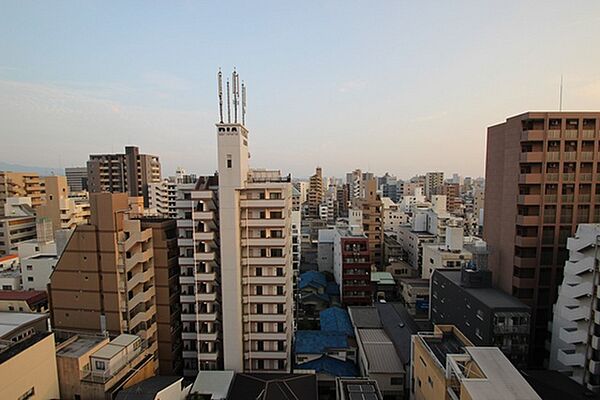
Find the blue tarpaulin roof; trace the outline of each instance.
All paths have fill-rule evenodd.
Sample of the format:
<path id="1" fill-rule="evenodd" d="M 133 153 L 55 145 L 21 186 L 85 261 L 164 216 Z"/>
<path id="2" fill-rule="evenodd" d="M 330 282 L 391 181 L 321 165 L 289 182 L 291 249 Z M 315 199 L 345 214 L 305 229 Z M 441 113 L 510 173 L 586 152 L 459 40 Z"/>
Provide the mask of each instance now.
<path id="1" fill-rule="evenodd" d="M 333 332 L 339 332 L 343 333 L 348 336 L 354 336 L 354 332 L 352 324 L 350 320 L 348 312 L 338 307 L 330 307 L 320 312 L 320 325 L 322 331 Z"/>
<path id="2" fill-rule="evenodd" d="M 348 344 L 347 335 L 342 332 L 331 332 L 312 330 L 297 330 L 295 337 L 295 352 L 298 354 L 318 354 L 325 353 L 327 349 L 338 348 L 348 348 Z"/>
<path id="3" fill-rule="evenodd" d="M 308 271 L 303 273 L 299 276 L 299 280 L 298 285 L 299 289 L 303 289 L 309 286 L 316 288 L 323 288 L 327 286 L 327 281 L 325 276 L 321 273 L 317 271 Z"/>
<path id="4" fill-rule="evenodd" d="M 310 369 L 314 370 L 318 373 L 326 373 L 333 376 L 340 377 L 353 377 L 358 376 L 358 371 L 356 365 L 349 361 L 343 361 L 324 355 L 318 359 L 297 365 L 296 368 L 301 369 Z"/>
<path id="5" fill-rule="evenodd" d="M 327 282 L 326 291 L 327 294 L 331 296 L 339 296 L 340 294 L 339 288 L 338 284 L 333 281 L 329 282 Z"/>

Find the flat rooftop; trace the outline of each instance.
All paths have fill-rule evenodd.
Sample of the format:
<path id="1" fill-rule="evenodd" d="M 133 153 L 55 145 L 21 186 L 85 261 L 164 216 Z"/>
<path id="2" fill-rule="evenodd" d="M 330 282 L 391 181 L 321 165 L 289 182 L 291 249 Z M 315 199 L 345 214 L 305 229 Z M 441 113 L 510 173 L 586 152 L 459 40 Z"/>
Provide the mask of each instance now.
<path id="1" fill-rule="evenodd" d="M 449 354 L 465 354 L 465 346 L 461 340 L 452 332 L 445 332 L 440 335 L 432 336 L 420 336 L 427 345 L 440 364 L 445 368 L 446 362 L 446 356 Z"/>
<path id="2" fill-rule="evenodd" d="M 437 270 L 435 271 L 448 279 L 454 284 L 484 304 L 491 308 L 508 308 L 512 309 L 516 308 L 520 308 L 524 310 L 528 310 L 531 308 L 516 298 L 500 290 L 491 287 L 481 288 L 469 288 L 461 286 L 461 270 Z"/>
<path id="3" fill-rule="evenodd" d="M 59 356 L 70 358 L 78 358 L 80 357 L 94 348 L 107 339 L 105 337 L 97 336 L 78 335 L 78 336 L 75 340 L 58 350 L 56 354 Z"/>
<path id="4" fill-rule="evenodd" d="M 0 312 L 0 338 L 2 338 L 14 331 L 19 329 L 29 324 L 48 319 L 48 314 L 38 313 L 30 313 L 8 312 Z"/>
<path id="5" fill-rule="evenodd" d="M 494 400 L 498 399 L 515 400 L 541 400 L 541 398 L 527 382 L 524 378 L 497 347 L 466 347 L 465 350 L 476 363 L 484 374 L 484 378 L 479 377 L 465 378 L 460 381 L 472 399 L 485 400 Z"/>

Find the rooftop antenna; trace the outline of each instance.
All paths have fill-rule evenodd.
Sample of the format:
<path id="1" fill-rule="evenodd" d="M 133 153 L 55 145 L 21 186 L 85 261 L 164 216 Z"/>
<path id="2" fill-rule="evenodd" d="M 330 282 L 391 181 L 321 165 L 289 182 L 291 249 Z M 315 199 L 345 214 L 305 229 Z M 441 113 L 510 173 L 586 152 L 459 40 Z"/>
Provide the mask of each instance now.
<path id="1" fill-rule="evenodd" d="M 234 111 L 234 123 L 237 123 L 238 118 L 239 88 L 239 76 L 234 67 L 234 70 L 232 74 L 233 103 Z"/>
<path id="2" fill-rule="evenodd" d="M 219 68 L 218 75 L 218 87 L 219 107 L 219 112 L 220 122 L 222 125 L 223 121 L 223 96 L 222 77 L 222 73 L 220 69 Z"/>
<path id="3" fill-rule="evenodd" d="M 228 123 L 231 123 L 231 119 L 230 100 L 230 83 L 228 79 L 226 83 L 227 95 L 227 115 Z"/>
<path id="4" fill-rule="evenodd" d="M 561 74 L 560 86 L 559 95 L 559 111 L 562 111 L 563 93 L 563 75 Z"/>
<path id="5" fill-rule="evenodd" d="M 246 105 L 247 98 L 246 91 L 246 86 L 244 82 L 242 81 L 241 89 L 242 103 L 242 124 L 245 125 Z"/>

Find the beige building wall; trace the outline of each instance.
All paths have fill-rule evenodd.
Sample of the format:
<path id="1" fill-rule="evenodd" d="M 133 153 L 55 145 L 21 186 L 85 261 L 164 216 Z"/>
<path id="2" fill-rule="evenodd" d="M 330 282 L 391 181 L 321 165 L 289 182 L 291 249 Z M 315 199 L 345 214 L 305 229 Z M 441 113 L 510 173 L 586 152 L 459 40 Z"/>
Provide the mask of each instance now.
<path id="1" fill-rule="evenodd" d="M 60 398 L 55 350 L 54 334 L 50 334 L 1 364 L 0 365 L 0 399 L 18 399 L 30 392 L 33 392 L 32 399 L 56 399 Z"/>
<path id="2" fill-rule="evenodd" d="M 37 173 L 30 173 L 3 171 L 0 171 L 0 216 L 4 216 L 4 205 L 8 197 L 30 197 L 32 206 L 35 208 L 39 207 L 42 203 L 42 196 L 44 192 L 40 178 Z"/>
<path id="3" fill-rule="evenodd" d="M 89 203 L 82 201 L 77 202 L 69 197 L 69 190 L 65 176 L 52 176 L 43 178 L 45 190 L 44 201 L 38 208 L 37 213 L 38 217 L 48 218 L 52 224 L 53 230 L 66 229 L 73 229 L 78 225 L 87 223 L 89 221 L 90 211 Z"/>

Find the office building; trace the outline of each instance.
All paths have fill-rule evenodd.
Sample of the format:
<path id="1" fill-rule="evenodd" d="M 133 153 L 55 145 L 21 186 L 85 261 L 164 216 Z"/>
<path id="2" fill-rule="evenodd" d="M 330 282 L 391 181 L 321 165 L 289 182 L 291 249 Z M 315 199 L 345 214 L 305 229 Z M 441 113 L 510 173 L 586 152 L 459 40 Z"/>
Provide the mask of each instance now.
<path id="1" fill-rule="evenodd" d="M 88 191 L 87 176 L 87 167 L 68 167 L 64 169 L 68 187 L 71 192 L 77 192 Z"/>
<path id="2" fill-rule="evenodd" d="M 61 229 L 73 229 L 78 225 L 88 223 L 90 214 L 89 203 L 88 197 L 78 198 L 71 198 L 67 180 L 64 176 L 51 176 L 43 178 L 45 190 L 44 202 L 37 208 L 37 217 L 48 219 L 52 224 L 53 231 Z"/>
<path id="3" fill-rule="evenodd" d="M 454 324 L 473 343 L 477 346 L 494 346 L 499 348 L 516 367 L 526 367 L 529 349 L 530 317 L 531 313 L 529 307 L 517 299 L 491 286 L 491 271 L 471 267 L 464 267 L 460 269 L 438 269 L 434 271 L 431 280 L 431 296 L 430 315 L 432 323 L 441 325 L 446 324 Z"/>
<path id="4" fill-rule="evenodd" d="M 55 351 L 54 333 L 48 331 L 48 316 L 44 314 L 11 312 L 0 312 L 0 399 L 56 399 L 60 398 Z"/>
<path id="5" fill-rule="evenodd" d="M 596 393 L 600 392 L 600 319 L 597 270 L 600 263 L 600 256 L 598 248 L 600 241 L 600 224 L 580 224 L 575 236 L 567 240 L 567 248 L 569 252 L 569 258 L 564 267 L 564 278 L 559 290 L 558 299 L 554 309 L 549 365 L 550 369 L 557 370 L 567 374 L 574 380 Z"/>
<path id="6" fill-rule="evenodd" d="M 31 199 L 31 205 L 34 209 L 38 207 L 42 204 L 43 189 L 39 175 L 35 173 L 13 172 L 7 171 L 0 171 L 0 216 L 6 216 L 4 207 L 8 199 L 12 197 L 27 197 Z"/>
<path id="7" fill-rule="evenodd" d="M 491 249 L 489 265 L 494 274 L 494 283 L 504 291 L 517 297 L 532 307 L 533 330 L 532 345 L 532 357 L 535 364 L 541 365 L 546 355 L 545 344 L 548 334 L 547 327 L 557 295 L 558 285 L 562 282 L 563 266 L 568 257 L 566 239 L 574 235 L 579 223 L 600 222 L 600 206 L 597 200 L 600 193 L 600 158 L 598 129 L 600 113 L 588 112 L 529 112 L 509 118 L 504 122 L 488 128 L 485 190 L 484 237 Z"/>
<path id="8" fill-rule="evenodd" d="M 475 347 L 454 325 L 435 325 L 433 333 L 420 332 L 412 337 L 412 368 L 411 397 L 416 400 L 441 400 L 452 399 L 487 400 L 505 399 L 518 400 L 542 400 L 518 371 L 497 347 Z"/>
<path id="9" fill-rule="evenodd" d="M 144 206 L 148 208 L 149 204 L 148 184 L 161 182 L 161 168 L 158 156 L 145 154 L 141 154 L 138 147 L 132 146 L 126 146 L 125 153 L 117 154 L 102 154 L 90 155 L 87 163 L 88 189 L 90 193 L 106 192 L 121 193 L 128 193 L 130 197 L 144 197 Z"/>

